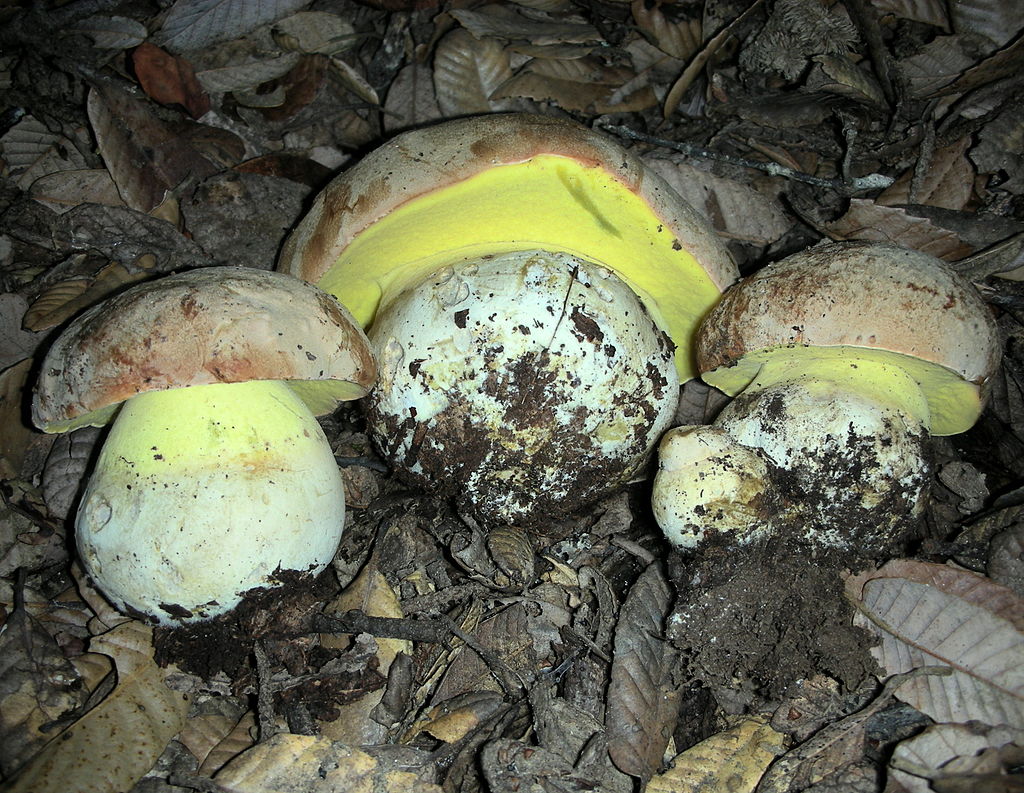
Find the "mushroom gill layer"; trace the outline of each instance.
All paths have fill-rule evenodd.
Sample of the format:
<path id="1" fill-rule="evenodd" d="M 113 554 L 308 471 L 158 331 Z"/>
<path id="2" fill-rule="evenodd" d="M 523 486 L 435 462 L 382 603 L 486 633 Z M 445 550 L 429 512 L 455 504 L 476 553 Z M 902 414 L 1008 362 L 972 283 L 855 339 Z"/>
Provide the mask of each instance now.
<path id="1" fill-rule="evenodd" d="M 635 474 L 670 421 L 679 396 L 672 344 L 653 321 L 633 291 L 609 270 L 564 254 L 529 251 L 482 258 L 446 267 L 392 301 L 376 319 L 369 335 L 382 375 L 368 398 L 369 426 L 378 446 L 406 479 L 429 490 L 456 497 L 465 508 L 489 522 L 526 523 L 571 512 L 621 486 Z"/>
<path id="2" fill-rule="evenodd" d="M 124 404 L 104 443 L 76 519 L 76 540 L 86 571 L 120 610 L 142 613 L 168 625 L 216 616 L 233 608 L 248 589 L 276 586 L 275 574 L 285 570 L 318 573 L 330 562 L 341 538 L 345 505 L 342 479 L 326 437 L 307 407 L 286 385 L 276 380 L 200 386 L 139 394 Z"/>
<path id="3" fill-rule="evenodd" d="M 693 336 L 700 320 L 719 298 L 721 290 L 645 201 L 606 171 L 563 156 L 545 155 L 520 163 L 491 168 L 455 184 L 413 199 L 371 225 L 351 242 L 317 286 L 337 297 L 364 327 L 370 324 L 379 308 L 386 308 L 388 301 L 449 262 L 505 252 L 538 249 L 573 255 L 610 269 L 633 288 L 660 327 L 665 328 L 677 346 L 676 363 L 681 380 L 694 377 Z"/>

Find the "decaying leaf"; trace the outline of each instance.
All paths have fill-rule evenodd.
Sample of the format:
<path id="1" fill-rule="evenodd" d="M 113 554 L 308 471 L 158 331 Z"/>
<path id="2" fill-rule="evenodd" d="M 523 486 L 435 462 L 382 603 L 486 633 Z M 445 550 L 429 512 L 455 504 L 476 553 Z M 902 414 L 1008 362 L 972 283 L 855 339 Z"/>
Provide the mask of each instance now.
<path id="1" fill-rule="evenodd" d="M 966 51 L 966 44 L 960 36 L 938 36 L 911 56 L 900 60 L 897 68 L 901 72 L 912 95 L 916 97 L 926 96 L 950 83 L 975 62 Z"/>
<path id="2" fill-rule="evenodd" d="M 1024 598 L 1024 523 L 1017 523 L 998 534 L 991 540 L 986 565 L 986 572 L 996 582 L 1013 590 Z"/>
<path id="3" fill-rule="evenodd" d="M 176 738 L 202 766 L 216 748 L 222 743 L 249 711 L 243 711 L 239 700 L 233 697 L 214 697 L 200 701 L 191 714 L 186 725 Z M 209 775 L 213 774 L 223 763 L 214 768 L 203 772 Z M 239 752 L 248 748 L 248 744 L 239 748 Z"/>
<path id="4" fill-rule="evenodd" d="M 1002 190 L 1015 191 L 1024 189 L 1024 119 L 1017 113 L 1004 111 L 986 125 L 979 135 L 978 144 L 971 149 L 970 156 L 982 173 L 998 174 L 995 186 Z"/>
<path id="5" fill-rule="evenodd" d="M 210 99 L 196 78 L 192 65 L 186 59 L 174 56 L 146 41 L 132 52 L 132 62 L 137 77 L 146 94 L 159 103 L 166 105 L 178 104 L 185 108 L 192 118 L 199 118 L 210 110 Z"/>
<path id="6" fill-rule="evenodd" d="M 926 218 L 912 216 L 902 208 L 881 206 L 868 199 L 851 199 L 847 212 L 836 220 L 825 225 L 824 230 L 835 240 L 871 240 L 889 242 L 905 247 L 925 252 L 948 261 L 954 261 L 971 253 L 972 249 L 953 232 L 942 228 Z"/>
<path id="7" fill-rule="evenodd" d="M 498 40 L 491 38 L 477 39 L 466 30 L 456 29 L 447 34 L 437 45 L 434 58 L 434 88 L 438 104 L 446 117 L 465 114 L 491 112 L 508 107 L 504 103 L 492 100 L 491 96 L 496 89 L 512 77 L 509 56 L 505 48 Z"/>
<path id="8" fill-rule="evenodd" d="M 243 36 L 264 24 L 276 21 L 308 5 L 308 0 L 176 0 L 164 20 L 157 42 L 175 52 L 198 50 L 216 43 Z"/>
<path id="9" fill-rule="evenodd" d="M 726 238 L 764 246 L 776 241 L 789 229 L 790 223 L 779 203 L 770 199 L 762 193 L 733 179 L 722 178 L 686 163 L 663 158 L 647 157 L 646 163 L 672 186 L 686 201 L 711 222 L 718 234 Z"/>
<path id="10" fill-rule="evenodd" d="M 399 618 L 404 616 L 396 594 L 378 568 L 374 559 L 364 566 L 358 577 L 324 609 L 326 614 L 341 614 L 350 610 L 358 610 L 369 616 Z M 384 696 L 384 688 L 365 694 L 359 700 L 340 706 L 340 716 L 335 720 L 321 725 L 321 731 L 326 737 L 356 745 L 361 745 L 381 742 L 387 728 L 372 719 L 371 714 Z M 385 676 L 399 653 L 411 654 L 412 648 L 410 641 L 399 639 L 376 638 L 378 672 Z M 327 647 L 346 647 L 350 637 L 323 634 L 320 641 Z"/>
<path id="11" fill-rule="evenodd" d="M 42 474 L 42 489 L 45 502 L 51 514 L 61 519 L 67 518 L 76 502 L 83 483 L 84 477 L 94 453 L 97 449 L 97 442 L 102 430 L 98 427 L 84 427 L 77 430 L 59 435 L 55 440 L 46 459 Z"/>
<path id="12" fill-rule="evenodd" d="M 760 718 L 752 717 L 744 720 L 734 727 L 710 737 L 674 757 L 668 770 L 652 777 L 647 786 L 648 793 L 749 793 L 754 790 L 768 765 L 783 751 L 784 736 L 774 730 Z"/>
<path id="13" fill-rule="evenodd" d="M 29 358 L 9 367 L 0 374 L 0 478 L 15 478 L 19 475 L 27 448 L 36 431 L 25 423 L 24 398 L 30 387 L 29 377 L 33 370 L 33 359 Z"/>
<path id="14" fill-rule="evenodd" d="M 38 178 L 61 171 L 82 169 L 87 167 L 86 160 L 73 143 L 63 135 L 52 132 L 39 120 L 29 114 L 10 128 L 0 139 L 0 153 L 17 185 L 27 190 Z"/>
<path id="15" fill-rule="evenodd" d="M 910 169 L 899 177 L 894 183 L 875 199 L 876 204 L 890 206 L 904 204 L 923 204 L 961 211 L 966 206 L 972 194 L 974 174 L 966 153 L 971 143 L 970 138 L 966 136 L 948 145 L 937 149 L 927 163 L 919 184 L 915 184 L 915 169 Z M 916 188 L 911 195 L 912 186 Z"/>
<path id="16" fill-rule="evenodd" d="M 638 28 L 652 40 L 661 51 L 675 58 L 686 60 L 697 52 L 701 44 L 701 20 L 696 18 L 673 21 L 669 20 L 659 4 L 649 4 L 641 0 L 634 0 L 631 4 L 631 14 Z"/>
<path id="17" fill-rule="evenodd" d="M 254 745 L 257 731 L 255 714 L 251 711 L 247 711 L 217 743 L 209 748 L 199 767 L 199 773 L 209 776 L 217 772 L 231 760 Z"/>
<path id="18" fill-rule="evenodd" d="M 959 33 L 971 33 L 986 37 L 992 42 L 993 47 L 1004 45 L 1016 36 L 1024 26 L 1024 7 L 1017 3 L 1007 3 L 1002 0 L 959 0 L 949 5 L 950 19 L 953 29 Z"/>
<path id="19" fill-rule="evenodd" d="M 148 277 L 149 273 L 144 270 L 131 272 L 119 263 L 113 262 L 105 267 L 92 279 L 75 278 L 60 282 L 46 290 L 32 303 L 25 315 L 24 324 L 28 330 L 41 331 L 61 324 L 85 308 L 98 303 L 122 287 Z"/>
<path id="20" fill-rule="evenodd" d="M 274 57 L 257 60 L 249 60 L 241 63 L 233 61 L 220 66 L 207 68 L 197 71 L 196 76 L 205 91 L 222 93 L 251 90 L 260 85 L 280 78 L 289 72 L 298 62 L 301 56 L 300 52 L 287 52 Z"/>
<path id="21" fill-rule="evenodd" d="M 467 30 L 476 38 L 494 37 L 505 40 L 526 40 L 537 46 L 593 43 L 601 41 L 601 36 L 593 26 L 579 22 L 530 19 L 504 4 L 491 4 L 479 10 L 456 8 L 449 12 Z"/>
<path id="22" fill-rule="evenodd" d="M 672 595 L 659 563 L 655 562 L 647 567 L 630 590 L 620 612 L 614 639 L 614 655 L 609 686 L 606 722 L 610 756 L 618 769 L 647 781 L 660 764 L 677 718 L 680 700 L 680 684 L 674 678 L 678 668 L 679 654 L 664 638 L 664 623 L 671 607 Z"/>
<path id="23" fill-rule="evenodd" d="M 352 47 L 356 40 L 354 27 L 350 21 L 336 14 L 320 11 L 301 11 L 278 21 L 272 28 L 272 33 L 276 42 L 285 50 L 295 50 L 305 53 L 317 53 L 325 55 L 334 55 Z"/>
<path id="24" fill-rule="evenodd" d="M 1024 755 L 1024 731 L 1007 727 L 985 727 L 962 724 L 936 724 L 928 727 L 921 733 L 897 745 L 890 760 L 889 777 L 910 793 L 928 793 L 935 790 L 953 789 L 968 790 L 995 789 L 986 787 L 981 780 L 988 779 L 994 786 L 1002 776 L 1009 785 L 1008 769 L 1019 764 Z"/>
<path id="25" fill-rule="evenodd" d="M 637 111 L 654 106 L 658 102 L 650 85 L 636 76 L 632 70 L 620 67 L 608 66 L 593 58 L 586 57 L 569 59 L 534 58 L 490 95 L 494 99 L 528 98 L 540 101 L 551 101 L 568 110 L 604 113 Z"/>
<path id="26" fill-rule="evenodd" d="M 421 725 L 423 731 L 444 742 L 454 743 L 479 727 L 483 721 L 501 706 L 503 699 L 501 695 L 492 691 L 480 691 L 463 694 L 442 702 L 430 709 Z"/>
<path id="27" fill-rule="evenodd" d="M 357 749 L 324 737 L 280 733 L 248 750 L 225 766 L 215 777 L 216 784 L 229 793 L 305 793 L 314 789 L 319 793 L 355 793 L 359 791 L 386 793 L 441 793 L 441 787 L 421 781 L 415 774 L 394 767 Z"/>
<path id="28" fill-rule="evenodd" d="M 428 65 L 413 60 L 401 69 L 391 84 L 385 97 L 383 122 L 386 130 L 394 131 L 427 123 L 442 118 L 442 114 L 435 92 L 432 73 Z"/>
<path id="29" fill-rule="evenodd" d="M 97 47 L 102 49 L 121 50 L 127 49 L 140 45 L 148 37 L 148 32 L 145 26 L 139 21 L 122 16 L 113 16 L 95 15 L 77 21 L 68 27 L 68 31 L 89 36 Z"/>
<path id="30" fill-rule="evenodd" d="M 108 171 L 104 169 L 63 170 L 37 179 L 29 187 L 29 196 L 59 213 L 64 212 L 83 203 L 95 203 L 122 207 L 124 203 Z"/>
<path id="31" fill-rule="evenodd" d="M 29 304 L 23 296 L 12 292 L 0 294 L 0 371 L 32 355 L 42 340 L 42 335 L 35 332 L 30 328 L 23 327 L 22 321 Z"/>
<path id="32" fill-rule="evenodd" d="M 77 684 L 78 674 L 49 633 L 23 608 L 18 608 L 9 616 L 0 635 L 0 771 L 7 778 L 53 737 L 62 719 L 84 704 L 86 693 Z"/>
<path id="33" fill-rule="evenodd" d="M 157 666 L 152 657 L 151 629 L 138 621 L 129 621 L 94 639 L 91 649 L 113 657 L 119 678 L 115 689 L 100 703 L 50 741 L 24 768 L 5 793 L 103 793 L 114 790 L 127 790 L 150 769 L 168 742 L 184 725 L 190 699 L 185 695 L 171 690 L 164 683 L 167 671 Z"/>
<path id="34" fill-rule="evenodd" d="M 947 30 L 949 25 L 946 5 L 943 0 L 872 0 L 871 5 L 881 14 L 891 14 L 897 17 L 925 23 Z"/>
<path id="35" fill-rule="evenodd" d="M 816 55 L 811 59 L 815 64 L 807 78 L 806 83 L 808 91 L 816 91 L 838 95 L 851 100 L 881 108 L 887 104 L 883 88 L 872 75 L 846 56 L 834 55 Z"/>
<path id="36" fill-rule="evenodd" d="M 1004 724 L 1024 729 L 1024 600 L 1013 591 L 978 574 L 949 566 L 908 560 L 895 560 L 877 569 L 847 579 L 846 592 L 858 610 L 854 623 L 872 631 L 881 641 L 871 651 L 888 676 L 927 666 L 948 667 L 951 674 L 914 676 L 894 692 L 902 700 L 940 722 L 963 722 L 975 720 L 992 725 Z"/>

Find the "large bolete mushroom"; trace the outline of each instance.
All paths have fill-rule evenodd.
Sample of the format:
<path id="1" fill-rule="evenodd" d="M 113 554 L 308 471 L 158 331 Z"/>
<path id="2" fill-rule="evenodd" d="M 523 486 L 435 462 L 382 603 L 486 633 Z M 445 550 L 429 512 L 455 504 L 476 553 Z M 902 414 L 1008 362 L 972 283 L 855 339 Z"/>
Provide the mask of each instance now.
<path id="1" fill-rule="evenodd" d="M 973 287 L 935 257 L 888 244 L 856 242 L 819 245 L 760 270 L 729 290 L 700 326 L 696 351 L 705 381 L 735 397 L 711 427 L 679 427 L 665 434 L 652 498 L 656 519 L 674 545 L 690 549 L 710 540 L 736 545 L 786 529 L 816 543 L 878 552 L 900 541 L 922 512 L 929 480 L 927 436 L 958 434 L 974 424 L 985 402 L 986 388 L 999 363 L 1001 348 L 993 317 Z"/>
<path id="2" fill-rule="evenodd" d="M 364 396 L 376 377 L 375 364 L 362 330 L 333 298 L 310 285 L 278 273 L 238 267 L 215 267 L 191 271 L 138 285 L 81 314 L 56 340 L 43 362 L 33 404 L 34 422 L 47 433 L 113 421 L 76 514 L 76 542 L 85 570 L 118 608 L 170 625 L 213 617 L 234 608 L 248 589 L 276 586 L 284 571 L 319 572 L 329 563 L 339 543 L 344 519 L 344 495 L 341 477 L 328 442 L 313 415 L 331 411 L 340 401 Z"/>
<path id="3" fill-rule="evenodd" d="M 379 446 L 405 478 L 459 499 L 462 505 L 488 521 L 525 523 L 567 513 L 621 485 L 637 472 L 675 408 L 679 381 L 694 376 L 693 335 L 699 321 L 738 274 L 729 256 L 708 226 L 664 181 L 613 141 L 578 124 L 534 115 L 500 114 L 452 121 L 399 135 L 337 178 L 320 196 L 285 245 L 278 267 L 330 291 L 367 327 L 375 352 L 385 361 L 381 385 L 369 397 L 370 428 Z"/>

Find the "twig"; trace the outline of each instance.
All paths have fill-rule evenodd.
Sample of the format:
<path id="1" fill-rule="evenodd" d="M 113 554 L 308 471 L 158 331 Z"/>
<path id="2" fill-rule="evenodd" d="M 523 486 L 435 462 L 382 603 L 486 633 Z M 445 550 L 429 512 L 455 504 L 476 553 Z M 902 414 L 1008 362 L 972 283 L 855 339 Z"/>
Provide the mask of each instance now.
<path id="1" fill-rule="evenodd" d="M 620 125 L 602 125 L 602 128 L 628 139 L 646 143 L 681 152 L 691 157 L 714 160 L 743 167 L 759 170 L 774 176 L 778 176 L 824 188 L 833 189 L 846 194 L 885 188 L 892 184 L 894 180 L 890 177 L 875 173 L 847 180 L 821 178 L 774 163 L 760 162 L 718 152 L 694 145 L 651 136 Z"/>
<path id="2" fill-rule="evenodd" d="M 421 642 L 442 643 L 450 639 L 451 633 L 445 626 L 423 620 L 416 620 L 405 618 L 379 617 L 370 616 L 358 610 L 351 610 L 341 614 L 328 615 L 324 614 L 315 615 L 312 622 L 313 629 L 319 632 L 335 634 L 351 634 L 368 633 L 376 637 L 402 639 Z"/>
<path id="3" fill-rule="evenodd" d="M 267 740 L 276 732 L 272 690 L 271 686 L 271 672 L 269 662 L 265 650 L 260 642 L 256 642 L 254 646 L 254 653 L 256 662 L 257 682 L 257 705 L 259 736 L 260 743 Z"/>

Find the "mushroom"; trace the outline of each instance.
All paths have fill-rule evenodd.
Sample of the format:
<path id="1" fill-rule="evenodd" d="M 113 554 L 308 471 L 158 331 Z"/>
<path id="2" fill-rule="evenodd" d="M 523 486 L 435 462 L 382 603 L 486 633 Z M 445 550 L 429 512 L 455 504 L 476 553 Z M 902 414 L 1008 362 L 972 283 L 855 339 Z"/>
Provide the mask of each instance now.
<path id="1" fill-rule="evenodd" d="M 46 432 L 61 432 L 88 425 L 101 426 L 114 419 L 81 500 L 75 523 L 77 548 L 85 570 L 119 610 L 171 625 L 214 617 L 233 609 L 249 589 L 279 585 L 284 571 L 321 572 L 336 552 L 344 521 L 344 486 L 329 443 L 314 417 L 369 391 L 377 372 L 363 331 L 333 298 L 310 285 L 278 273 L 238 267 L 213 267 L 186 272 L 135 286 L 82 314 L 61 334 L 44 358 L 33 402 L 33 421 Z"/>
<path id="2" fill-rule="evenodd" d="M 673 545 L 686 549 L 718 542 L 732 546 L 784 532 L 818 545 L 882 552 L 904 540 L 923 511 L 929 479 L 928 435 L 952 435 L 970 429 L 979 416 L 1002 352 L 994 319 L 975 290 L 942 262 L 929 255 L 882 243 L 851 242 L 820 245 L 770 265 L 731 288 L 704 320 L 697 336 L 697 356 L 706 382 L 735 397 L 710 427 L 685 426 L 673 429 L 662 439 L 652 498 L 655 518 Z"/>
<path id="3" fill-rule="evenodd" d="M 677 382 L 694 376 L 693 337 L 698 322 L 737 276 L 734 264 L 705 221 L 639 159 L 605 137 L 573 122 L 522 114 L 501 114 L 456 120 L 404 133 L 370 154 L 328 186 L 287 241 L 277 267 L 332 292 L 366 327 L 385 376 L 368 401 L 371 431 L 379 447 L 403 478 L 458 499 L 462 507 L 490 523 L 525 523 L 569 513 L 627 482 L 644 462 L 678 401 Z"/>

